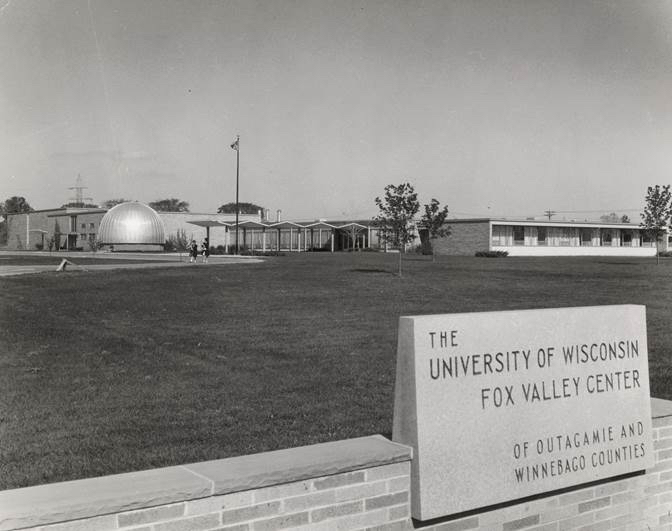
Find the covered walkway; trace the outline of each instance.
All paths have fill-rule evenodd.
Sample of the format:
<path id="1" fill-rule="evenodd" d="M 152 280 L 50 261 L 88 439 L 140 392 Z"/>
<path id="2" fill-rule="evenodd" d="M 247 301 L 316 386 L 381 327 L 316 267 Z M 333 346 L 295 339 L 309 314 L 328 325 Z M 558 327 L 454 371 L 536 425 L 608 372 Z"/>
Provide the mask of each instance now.
<path id="1" fill-rule="evenodd" d="M 238 223 L 239 250 L 247 252 L 291 252 L 359 250 L 371 247 L 380 248 L 379 229 L 365 222 L 329 222 L 321 220 L 310 222 L 283 221 L 272 223 L 267 223 L 247 220 Z M 188 223 L 206 228 L 207 237 L 210 241 L 210 230 L 216 228 L 225 231 L 225 251 L 228 255 L 236 246 L 236 222 L 224 222 L 218 219 L 189 221 Z"/>

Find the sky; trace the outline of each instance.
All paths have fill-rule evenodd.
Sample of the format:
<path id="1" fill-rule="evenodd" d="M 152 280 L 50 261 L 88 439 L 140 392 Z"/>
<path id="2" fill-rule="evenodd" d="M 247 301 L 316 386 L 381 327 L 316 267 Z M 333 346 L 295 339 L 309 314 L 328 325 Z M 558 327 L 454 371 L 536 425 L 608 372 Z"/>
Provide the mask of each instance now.
<path id="1" fill-rule="evenodd" d="M 603 213 L 618 212 L 639 220 L 647 186 L 672 182 L 672 0 L 589 1 L 585 0 L 388 0 L 384 1 L 254 0 L 0 0 L 0 199 L 23 195 L 36 210 L 56 207 L 73 199 L 78 174 L 94 204 L 116 197 L 148 202 L 173 196 L 189 202 L 193 212 L 212 212 L 221 204 L 236 200 L 236 153 L 229 145 L 240 135 L 240 201 L 253 202 L 292 220 L 370 218 L 378 212 L 373 198 L 383 195 L 385 185 L 411 182 L 423 204 L 436 197 L 456 217 L 491 216 L 542 216 L 547 209 L 559 212 L 555 219 L 594 219 Z"/>

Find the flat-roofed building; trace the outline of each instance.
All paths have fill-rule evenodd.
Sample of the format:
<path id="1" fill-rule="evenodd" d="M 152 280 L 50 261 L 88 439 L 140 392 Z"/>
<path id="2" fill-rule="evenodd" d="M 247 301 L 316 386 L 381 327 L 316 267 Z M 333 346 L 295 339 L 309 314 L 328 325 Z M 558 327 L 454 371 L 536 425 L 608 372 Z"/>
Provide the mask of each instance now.
<path id="1" fill-rule="evenodd" d="M 656 243 L 638 224 L 567 221 L 511 220 L 507 219 L 476 218 L 474 219 L 455 219 L 447 221 L 451 231 L 451 235 L 432 241 L 436 254 L 451 255 L 472 255 L 480 251 L 505 251 L 512 256 L 656 256 Z M 659 245 L 661 251 L 668 251 L 668 240 L 666 236 Z"/>
<path id="2" fill-rule="evenodd" d="M 95 237 L 101 220 L 106 211 L 105 209 L 85 208 L 67 208 L 38 210 L 22 214 L 7 214 L 7 249 L 14 250 L 26 250 L 47 249 L 49 240 L 52 240 L 53 249 L 64 249 L 73 250 L 79 248 L 88 249 L 88 242 L 91 237 Z"/>

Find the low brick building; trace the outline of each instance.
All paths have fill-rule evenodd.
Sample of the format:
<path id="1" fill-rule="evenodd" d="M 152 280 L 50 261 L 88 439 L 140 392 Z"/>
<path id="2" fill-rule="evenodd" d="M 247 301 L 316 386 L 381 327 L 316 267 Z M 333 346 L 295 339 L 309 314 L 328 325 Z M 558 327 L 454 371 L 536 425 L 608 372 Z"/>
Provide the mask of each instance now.
<path id="1" fill-rule="evenodd" d="M 53 249 L 65 249 L 72 250 L 80 248 L 88 251 L 88 242 L 91 237 L 95 238 L 102 218 L 106 211 L 106 209 L 66 208 L 39 210 L 24 214 L 11 214 L 7 216 L 7 248 L 11 250 L 33 250 L 48 249 L 51 240 Z"/>
<path id="2" fill-rule="evenodd" d="M 656 252 L 656 244 L 639 225 L 628 223 L 614 223 L 563 221 L 513 220 L 485 218 L 454 219 L 447 222 L 451 230 L 450 236 L 437 239 L 432 242 L 436 254 L 473 256 L 477 251 L 505 251 L 512 256 L 653 256 Z M 660 250 L 668 250 L 668 241 L 666 237 L 660 245 Z"/>

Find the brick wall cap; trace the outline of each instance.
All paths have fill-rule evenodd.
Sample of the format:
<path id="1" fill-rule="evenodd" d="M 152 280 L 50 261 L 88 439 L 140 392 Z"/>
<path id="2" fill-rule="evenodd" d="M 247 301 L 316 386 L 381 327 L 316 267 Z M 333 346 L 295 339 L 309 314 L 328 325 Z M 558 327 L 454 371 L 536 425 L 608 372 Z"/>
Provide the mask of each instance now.
<path id="1" fill-rule="evenodd" d="M 392 442 L 380 435 L 371 436 L 280 450 L 188 465 L 186 468 L 212 480 L 214 484 L 214 494 L 223 494 L 253 489 L 367 468 L 406 461 L 412 459 L 412 448 L 407 446 Z"/>
<path id="2" fill-rule="evenodd" d="M 6 531 L 110 514 L 206 497 L 216 494 L 235 492 L 411 460 L 412 448 L 388 440 L 379 435 L 365 437 L 185 465 L 42 485 L 4 491 L 0 491 L 0 531 Z"/>
<path id="3" fill-rule="evenodd" d="M 210 495 L 212 491 L 212 482 L 200 477 L 183 467 L 178 466 L 49 484 L 3 491 L 0 491 L 0 531 L 36 526 L 154 506 L 180 501 L 200 498 Z"/>
<path id="4" fill-rule="evenodd" d="M 663 399 L 655 398 L 651 398 L 651 403 L 652 417 L 653 419 L 672 416 L 672 401 Z"/>

